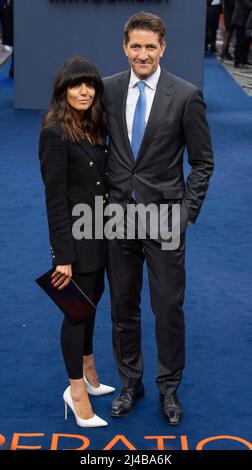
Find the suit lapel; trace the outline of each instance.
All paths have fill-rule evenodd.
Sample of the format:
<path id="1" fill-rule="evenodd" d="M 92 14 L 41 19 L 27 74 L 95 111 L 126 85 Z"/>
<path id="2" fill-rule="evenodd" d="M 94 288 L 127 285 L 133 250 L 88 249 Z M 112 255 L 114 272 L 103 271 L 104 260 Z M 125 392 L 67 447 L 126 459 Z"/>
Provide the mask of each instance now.
<path id="1" fill-rule="evenodd" d="M 127 98 L 128 88 L 130 77 L 130 71 L 127 71 L 124 76 L 120 78 L 118 82 L 118 86 L 115 90 L 116 95 L 115 98 L 116 113 L 118 117 L 119 127 L 126 150 L 132 161 L 134 162 L 134 158 L 132 152 L 130 142 L 128 136 L 127 124 L 126 119 L 126 104 Z"/>
<path id="2" fill-rule="evenodd" d="M 144 135 L 139 151 L 137 159 L 137 163 L 142 159 L 152 139 L 154 132 L 158 129 L 162 122 L 169 109 L 169 105 L 172 97 L 174 93 L 172 86 L 169 80 L 169 76 L 167 72 L 163 69 L 161 69 L 161 73 L 154 98 L 148 122 L 146 126 Z"/>

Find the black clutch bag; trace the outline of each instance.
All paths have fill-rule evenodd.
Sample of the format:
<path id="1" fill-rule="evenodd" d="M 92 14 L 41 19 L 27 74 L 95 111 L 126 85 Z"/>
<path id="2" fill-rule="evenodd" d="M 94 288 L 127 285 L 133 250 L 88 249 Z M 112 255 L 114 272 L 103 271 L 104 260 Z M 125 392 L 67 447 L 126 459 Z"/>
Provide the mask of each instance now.
<path id="1" fill-rule="evenodd" d="M 80 288 L 72 278 L 70 282 L 63 290 L 59 290 L 52 285 L 51 280 L 51 276 L 55 269 L 53 268 L 35 280 L 35 281 L 53 301 L 60 309 L 72 323 L 76 323 L 80 321 L 88 319 L 91 315 L 95 313 L 96 307 L 93 303 L 88 297 Z"/>

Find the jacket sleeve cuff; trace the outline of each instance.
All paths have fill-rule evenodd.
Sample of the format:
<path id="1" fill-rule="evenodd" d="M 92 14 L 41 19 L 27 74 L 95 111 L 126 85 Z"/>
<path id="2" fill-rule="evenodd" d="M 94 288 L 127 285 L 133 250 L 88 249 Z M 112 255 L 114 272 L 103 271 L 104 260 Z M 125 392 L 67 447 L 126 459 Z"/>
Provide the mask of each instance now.
<path id="1" fill-rule="evenodd" d="M 61 265 L 65 265 L 72 264 L 77 261 L 77 259 L 75 253 L 71 250 L 72 251 L 66 250 L 60 250 L 60 251 L 52 248 L 52 246 L 49 248 L 51 249 L 52 261 L 53 266 Z"/>

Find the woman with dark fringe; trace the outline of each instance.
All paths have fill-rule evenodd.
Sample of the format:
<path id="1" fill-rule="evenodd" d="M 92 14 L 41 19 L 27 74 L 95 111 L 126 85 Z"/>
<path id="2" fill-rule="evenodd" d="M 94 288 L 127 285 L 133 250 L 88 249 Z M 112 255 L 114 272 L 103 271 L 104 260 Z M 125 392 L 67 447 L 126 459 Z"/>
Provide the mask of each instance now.
<path id="1" fill-rule="evenodd" d="M 58 74 L 55 83 L 51 103 L 42 125 L 39 153 L 42 177 L 45 185 L 46 203 L 53 265 L 55 269 L 52 275 L 52 285 L 59 290 L 66 288 L 72 278 L 93 302 L 97 306 L 104 290 L 104 275 L 106 255 L 106 239 L 73 237 L 72 226 L 76 218 L 72 214 L 72 210 L 78 203 L 85 203 L 90 207 L 93 215 L 92 228 L 95 229 L 94 213 L 96 196 L 102 196 L 105 205 L 108 197 L 105 180 L 106 162 L 106 148 L 104 144 L 103 109 L 102 97 L 103 91 L 102 81 L 94 65 L 84 58 L 76 57 L 67 61 Z M 61 332 L 61 343 L 64 360 L 70 383 L 63 396 L 65 403 L 67 418 L 67 404 L 72 409 L 78 425 L 84 427 L 93 427 L 106 426 L 108 423 L 94 414 L 88 395 L 101 395 L 113 392 L 115 388 L 99 383 L 93 355 L 93 336 L 95 317 L 94 315 L 87 320 L 73 324 L 64 316 Z"/>

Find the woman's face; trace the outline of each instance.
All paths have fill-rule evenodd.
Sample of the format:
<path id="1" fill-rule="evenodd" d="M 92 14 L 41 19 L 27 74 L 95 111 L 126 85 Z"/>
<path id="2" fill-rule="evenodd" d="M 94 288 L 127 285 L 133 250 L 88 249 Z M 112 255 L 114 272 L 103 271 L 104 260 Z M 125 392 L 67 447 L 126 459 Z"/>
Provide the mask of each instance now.
<path id="1" fill-rule="evenodd" d="M 92 84 L 86 83 L 82 83 L 72 87 L 68 87 L 67 92 L 67 100 L 70 106 L 76 110 L 76 111 L 83 112 L 90 108 L 94 100 L 95 94 L 95 89 Z"/>

